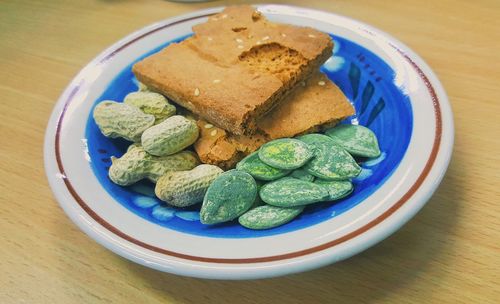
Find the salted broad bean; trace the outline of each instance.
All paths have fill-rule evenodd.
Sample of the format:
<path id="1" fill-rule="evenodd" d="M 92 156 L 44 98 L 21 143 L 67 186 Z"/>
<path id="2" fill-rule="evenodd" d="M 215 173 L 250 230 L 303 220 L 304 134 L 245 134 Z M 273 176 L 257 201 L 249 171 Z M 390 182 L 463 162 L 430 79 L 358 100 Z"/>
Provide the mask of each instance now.
<path id="1" fill-rule="evenodd" d="M 360 125 L 340 125 L 326 131 L 326 134 L 338 145 L 342 147 L 354 156 L 366 157 L 371 158 L 377 157 L 381 154 L 377 139 L 374 133 L 369 129 Z"/>
<path id="2" fill-rule="evenodd" d="M 289 177 L 291 177 L 302 180 L 311 182 L 315 181 L 313 180 L 316 178 L 305 170 L 300 168 L 295 170 L 294 170 L 290 173 Z"/>
<path id="3" fill-rule="evenodd" d="M 203 224 L 215 224 L 230 221 L 237 218 L 246 211 L 254 204 L 257 194 L 257 184 L 251 175 L 243 171 L 237 170 L 230 170 L 220 175 L 210 186 L 204 198 L 200 213 L 200 219 Z"/>
<path id="4" fill-rule="evenodd" d="M 323 134 L 317 133 L 310 133 L 312 134 L 307 134 L 296 137 L 296 139 L 297 139 L 309 145 L 313 146 L 318 143 L 330 142 L 334 141 L 328 136 Z"/>
<path id="5" fill-rule="evenodd" d="M 290 170 L 279 169 L 270 166 L 261 161 L 258 155 L 258 152 L 254 152 L 243 159 L 237 164 L 236 169 L 247 172 L 251 175 L 256 179 L 267 181 L 274 180 L 282 177 L 288 174 Z"/>
<path id="6" fill-rule="evenodd" d="M 259 230 L 273 228 L 285 224 L 289 222 L 299 215 L 303 210 L 305 206 L 299 206 L 287 208 L 280 207 L 269 205 L 263 205 L 250 210 L 240 216 L 238 220 L 241 225 L 247 228 Z"/>
<path id="7" fill-rule="evenodd" d="M 353 185 L 350 181 L 344 180 L 346 181 L 331 181 L 319 179 L 316 179 L 314 183 L 323 187 L 328 191 L 329 195 L 329 200 L 337 200 L 345 197 L 352 193 L 354 189 Z"/>
<path id="8" fill-rule="evenodd" d="M 327 189 L 311 182 L 310 182 L 289 177 L 284 177 L 264 185 L 259 192 L 261 199 L 266 203 L 274 206 L 283 207 L 290 207 L 306 205 L 327 200 L 330 197 Z"/>
<path id="9" fill-rule="evenodd" d="M 307 162 L 313 156 L 313 152 L 306 143 L 296 139 L 288 138 L 284 138 L 271 141 L 263 145 L 258 152 L 259 159 L 270 166 L 275 168 L 287 170 L 299 168 Z"/>
<path id="10" fill-rule="evenodd" d="M 303 167 L 307 172 L 319 178 L 330 180 L 343 180 L 352 178 L 357 176 L 361 171 L 360 167 L 348 152 L 341 147 L 332 142 L 328 142 L 318 142 L 314 144 L 315 148 L 315 157 Z"/>

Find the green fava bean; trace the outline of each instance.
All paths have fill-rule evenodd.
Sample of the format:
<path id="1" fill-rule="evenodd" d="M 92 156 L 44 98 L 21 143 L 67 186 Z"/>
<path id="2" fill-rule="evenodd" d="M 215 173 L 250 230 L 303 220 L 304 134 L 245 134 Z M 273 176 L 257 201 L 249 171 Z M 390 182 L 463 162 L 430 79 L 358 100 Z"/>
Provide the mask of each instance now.
<path id="1" fill-rule="evenodd" d="M 258 194 L 260 190 L 265 183 L 261 181 L 257 180 L 256 179 L 257 190 L 257 194 L 255 199 L 254 202 L 250 208 L 250 209 L 257 208 L 255 207 L 261 206 L 265 204 L 262 200 Z"/>
<path id="2" fill-rule="evenodd" d="M 248 210 L 254 204 L 257 194 L 257 186 L 255 181 L 251 175 L 243 171 L 237 170 L 229 170 L 216 178 L 209 187 L 205 195 L 200 212 L 200 221 L 204 224 L 215 224 L 230 221 L 237 218 Z"/>
<path id="3" fill-rule="evenodd" d="M 332 142 L 333 140 L 329 136 L 322 134 L 316 133 L 312 133 L 310 134 L 302 135 L 295 138 L 297 139 L 306 143 L 306 144 L 314 146 L 317 143 L 328 142 Z"/>
<path id="4" fill-rule="evenodd" d="M 305 170 L 299 168 L 293 171 L 292 172 L 289 176 L 294 178 L 306 181 L 313 182 L 315 178 L 314 176 L 309 173 Z"/>
<path id="5" fill-rule="evenodd" d="M 246 157 L 237 164 L 236 169 L 244 171 L 250 174 L 256 179 L 260 180 L 269 181 L 277 179 L 282 177 L 288 174 L 290 170 L 277 169 L 268 165 L 261 161 L 258 155 L 258 152 L 254 152 Z"/>
<path id="6" fill-rule="evenodd" d="M 304 210 L 304 206 L 298 206 L 289 208 L 285 208 L 268 205 L 263 205 L 250 210 L 241 216 L 240 216 L 238 220 L 241 225 L 247 228 L 257 230 L 273 228 L 287 223 L 296 217 Z"/>
<path id="7" fill-rule="evenodd" d="M 326 135 L 332 138 L 335 143 L 343 148 L 353 155 L 356 156 L 372 158 L 380 156 L 380 151 L 377 139 L 374 133 L 369 129 L 363 126 L 357 125 L 340 125 L 326 131 Z"/>
<path id="8" fill-rule="evenodd" d="M 261 161 L 272 167 L 287 170 L 298 168 L 302 166 L 314 155 L 313 152 L 308 145 L 301 141 L 296 139 L 286 138 L 271 141 L 263 145 L 259 150 L 258 155 Z"/>
<path id="9" fill-rule="evenodd" d="M 343 180 L 355 177 L 361 172 L 361 168 L 359 166 L 349 153 L 341 147 L 331 142 L 319 142 L 315 144 L 316 149 L 315 152 L 315 157 L 303 167 L 308 172 L 316 177 L 328 180 Z"/>
<path id="10" fill-rule="evenodd" d="M 320 179 L 316 179 L 315 183 L 321 186 L 326 188 L 329 194 L 329 200 L 337 200 L 345 197 L 352 193 L 354 189 L 353 184 L 349 181 L 329 181 Z"/>
<path id="11" fill-rule="evenodd" d="M 289 177 L 285 177 L 269 183 L 263 186 L 260 191 L 259 194 L 262 200 L 268 204 L 279 207 L 289 207 L 305 205 L 327 200 L 329 198 L 329 194 L 326 188 L 313 183 Z"/>

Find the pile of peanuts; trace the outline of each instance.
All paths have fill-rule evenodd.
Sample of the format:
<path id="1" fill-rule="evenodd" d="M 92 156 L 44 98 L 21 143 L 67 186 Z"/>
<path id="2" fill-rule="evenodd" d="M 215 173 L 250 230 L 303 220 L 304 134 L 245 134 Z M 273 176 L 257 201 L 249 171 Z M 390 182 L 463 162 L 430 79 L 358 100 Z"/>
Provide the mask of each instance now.
<path id="1" fill-rule="evenodd" d="M 128 94 L 122 102 L 106 100 L 97 104 L 93 112 L 94 119 L 102 134 L 107 137 L 114 138 L 122 138 L 132 142 L 125 154 L 119 158 L 111 157 L 112 163 L 108 174 L 111 181 L 121 186 L 128 186 L 144 179 L 148 179 L 156 184 L 155 193 L 159 199 L 177 207 L 185 207 L 201 202 L 208 187 L 215 178 L 223 172 L 219 167 L 200 163 L 195 153 L 185 149 L 194 143 L 199 135 L 198 127 L 193 120 L 180 115 L 176 115 L 176 107 L 168 102 L 166 98 L 160 94 L 148 91 L 144 89 Z"/>

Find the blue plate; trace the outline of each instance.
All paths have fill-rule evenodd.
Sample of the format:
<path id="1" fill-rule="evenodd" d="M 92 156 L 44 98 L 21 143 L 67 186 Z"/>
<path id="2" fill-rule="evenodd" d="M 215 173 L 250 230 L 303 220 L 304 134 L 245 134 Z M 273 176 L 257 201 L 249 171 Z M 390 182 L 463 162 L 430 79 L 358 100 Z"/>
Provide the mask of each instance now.
<path id="1" fill-rule="evenodd" d="M 235 221 L 224 224 L 212 226 L 202 225 L 199 221 L 199 204 L 186 209 L 176 209 L 168 207 L 154 196 L 154 185 L 148 182 L 143 182 L 130 187 L 117 186 L 108 179 L 108 172 L 111 156 L 122 156 L 129 144 L 123 140 L 106 138 L 100 132 L 91 115 L 87 118 L 86 135 L 90 159 L 97 160 L 91 163 L 94 173 L 106 191 L 131 212 L 155 224 L 185 233 L 209 237 L 226 238 L 252 238 L 280 234 L 309 227 L 330 219 L 343 213 L 359 204 L 381 186 L 384 182 L 395 170 L 405 154 L 412 135 L 413 121 L 410 100 L 394 83 L 395 71 L 379 57 L 356 43 L 331 34 L 335 47 L 331 58 L 320 68 L 344 93 L 353 104 L 357 114 L 341 122 L 364 125 L 370 128 L 377 136 L 382 153 L 379 158 L 363 162 L 361 175 L 354 180 L 355 190 L 351 195 L 341 200 L 308 206 L 300 216 L 286 225 L 267 230 L 255 231 L 244 228 Z M 137 90 L 137 83 L 131 70 L 133 63 L 162 49 L 172 42 L 181 41 L 187 37 L 181 37 L 142 55 L 118 74 L 102 95 L 94 101 L 94 105 L 103 100 L 122 101 L 127 94 Z"/>

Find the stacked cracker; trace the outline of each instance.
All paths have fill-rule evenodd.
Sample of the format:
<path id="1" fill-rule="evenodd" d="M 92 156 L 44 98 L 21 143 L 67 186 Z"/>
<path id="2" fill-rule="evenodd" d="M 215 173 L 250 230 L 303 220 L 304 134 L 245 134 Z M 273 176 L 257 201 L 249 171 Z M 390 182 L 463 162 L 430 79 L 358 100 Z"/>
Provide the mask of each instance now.
<path id="1" fill-rule="evenodd" d="M 160 92 L 191 112 L 197 119 L 202 134 L 194 146 L 202 162 L 218 165 L 225 169 L 233 167 L 237 161 L 257 149 L 262 144 L 272 139 L 313 132 L 325 127 L 329 127 L 346 117 L 354 114 L 353 108 L 336 85 L 329 81 L 327 77 L 318 71 L 322 63 L 331 56 L 333 44 L 328 35 L 311 28 L 272 23 L 250 6 L 233 6 L 211 17 L 208 21 L 193 27 L 194 35 L 180 43 L 175 43 L 134 65 L 133 70 L 138 79 L 152 90 Z"/>

